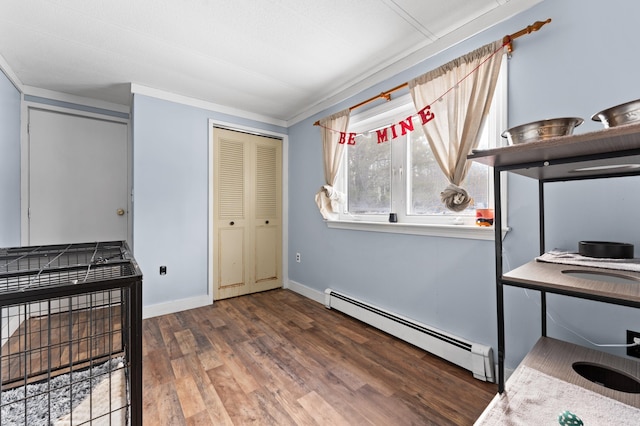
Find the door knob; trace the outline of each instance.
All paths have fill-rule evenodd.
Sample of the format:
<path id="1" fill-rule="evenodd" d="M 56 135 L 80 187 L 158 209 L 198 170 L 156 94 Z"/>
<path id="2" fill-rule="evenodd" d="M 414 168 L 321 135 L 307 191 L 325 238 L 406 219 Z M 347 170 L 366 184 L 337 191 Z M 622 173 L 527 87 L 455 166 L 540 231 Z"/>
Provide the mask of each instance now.
<path id="1" fill-rule="evenodd" d="M 117 215 L 122 216 L 125 214 L 125 210 L 121 208 L 117 210 Z"/>

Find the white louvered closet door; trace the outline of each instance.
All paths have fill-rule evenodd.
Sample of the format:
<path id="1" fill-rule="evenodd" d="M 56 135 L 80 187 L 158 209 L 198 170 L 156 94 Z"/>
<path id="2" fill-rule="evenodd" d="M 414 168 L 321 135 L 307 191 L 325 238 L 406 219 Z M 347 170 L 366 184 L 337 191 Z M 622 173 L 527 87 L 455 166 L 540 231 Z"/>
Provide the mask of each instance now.
<path id="1" fill-rule="evenodd" d="M 214 188 L 214 289 L 215 300 L 282 287 L 281 269 L 282 257 L 281 188 L 281 140 L 214 128 L 215 159 Z"/>

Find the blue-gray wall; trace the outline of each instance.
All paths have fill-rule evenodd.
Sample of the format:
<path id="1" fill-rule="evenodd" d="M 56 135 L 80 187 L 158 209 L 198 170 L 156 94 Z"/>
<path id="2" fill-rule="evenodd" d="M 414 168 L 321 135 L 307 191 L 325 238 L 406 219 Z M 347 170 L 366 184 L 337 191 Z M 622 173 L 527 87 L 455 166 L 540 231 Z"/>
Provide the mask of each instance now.
<path id="1" fill-rule="evenodd" d="M 0 247 L 18 246 L 20 242 L 20 166 L 21 162 L 20 149 L 20 131 L 21 97 L 19 92 L 0 69 Z"/>
<path id="2" fill-rule="evenodd" d="M 314 121 L 436 67 L 449 60 L 537 21 L 552 17 L 553 21 L 537 33 L 518 39 L 509 66 L 509 122 L 511 126 L 541 119 L 562 116 L 578 116 L 587 119 L 576 133 L 601 129 L 601 124 L 589 122 L 590 116 L 601 109 L 640 97 L 636 77 L 640 62 L 631 45 L 640 13 L 640 3 L 619 0 L 608 2 L 605 8 L 595 1 L 557 0 L 545 2 L 444 52 L 356 97 L 295 125 L 290 128 L 290 198 L 289 251 L 302 253 L 303 263 L 289 262 L 289 279 L 319 291 L 330 287 L 474 341 L 497 346 L 493 242 L 328 229 L 322 220 L 312 197 L 323 182 L 320 135 Z M 640 203 L 637 188 L 640 181 L 637 177 L 605 181 L 550 185 L 547 193 L 548 246 L 576 250 L 578 240 L 599 239 L 631 242 L 640 248 L 640 236 L 636 218 Z M 640 313 L 635 310 L 550 295 L 549 306 L 556 321 L 598 343 L 624 342 L 626 328 L 640 330 Z M 529 261 L 537 254 L 537 182 L 518 177 L 509 177 L 509 224 L 513 229 L 505 239 L 506 266 L 513 268 Z M 539 337 L 540 317 L 537 292 L 506 288 L 507 344 L 507 365 L 514 368 Z M 582 344 L 589 344 L 550 321 L 548 334 Z M 623 354 L 623 349 L 612 349 L 614 353 Z"/>
<path id="3" fill-rule="evenodd" d="M 170 303 L 181 300 L 206 296 L 208 292 L 208 190 L 209 119 L 285 134 L 287 129 L 142 95 L 135 94 L 132 110 L 134 152 L 133 157 L 134 179 L 134 254 L 144 273 L 143 304 L 147 306 Z M 158 268 L 162 265 L 167 266 L 167 274 L 160 277 Z"/>
<path id="4" fill-rule="evenodd" d="M 605 8 L 594 0 L 549 0 L 348 100 L 287 129 L 135 94 L 131 117 L 134 149 L 134 252 L 145 274 L 144 305 L 151 306 L 207 295 L 208 123 L 209 118 L 289 134 L 289 254 L 302 253 L 302 263 L 289 262 L 289 278 L 320 293 L 328 286 L 474 341 L 496 346 L 494 259 L 493 242 L 327 229 L 312 198 L 323 182 L 320 135 L 313 121 L 404 82 L 488 42 L 550 16 L 554 21 L 537 33 L 518 39 L 509 66 L 509 123 L 515 125 L 544 118 L 571 115 L 587 119 L 577 133 L 601 128 L 588 120 L 595 111 L 640 97 L 636 77 L 640 62 L 632 47 L 640 4 L 623 0 L 608 1 Z M 549 247 L 574 249 L 580 239 L 600 239 L 628 241 L 640 248 L 640 234 L 633 218 L 640 207 L 637 178 L 549 185 L 547 214 Z M 20 244 L 20 94 L 0 73 L 0 245 L 9 246 Z M 561 297 L 548 298 L 555 319 L 584 336 L 600 342 L 622 342 L 626 328 L 640 330 L 639 311 Z M 509 224 L 513 228 L 505 240 L 505 259 L 509 269 L 525 263 L 537 255 L 537 183 L 522 177 L 509 177 Z M 514 368 L 538 337 L 539 313 L 536 293 L 510 288 L 506 289 L 507 340 L 507 364 Z M 585 345 L 582 340 L 550 322 L 549 333 Z M 157 273 L 160 265 L 168 265 L 168 274 L 162 277 Z"/>

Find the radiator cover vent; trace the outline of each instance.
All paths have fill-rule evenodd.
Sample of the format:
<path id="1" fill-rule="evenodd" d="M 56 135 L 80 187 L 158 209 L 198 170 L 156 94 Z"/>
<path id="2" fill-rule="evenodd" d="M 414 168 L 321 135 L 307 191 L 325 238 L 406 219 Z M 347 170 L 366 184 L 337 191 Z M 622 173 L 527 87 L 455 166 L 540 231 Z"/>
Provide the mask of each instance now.
<path id="1" fill-rule="evenodd" d="M 445 332 L 383 309 L 330 289 L 325 289 L 325 306 L 330 309 L 335 309 L 388 333 L 472 372 L 475 378 L 485 381 L 494 382 L 494 369 L 492 347 L 468 341 Z"/>

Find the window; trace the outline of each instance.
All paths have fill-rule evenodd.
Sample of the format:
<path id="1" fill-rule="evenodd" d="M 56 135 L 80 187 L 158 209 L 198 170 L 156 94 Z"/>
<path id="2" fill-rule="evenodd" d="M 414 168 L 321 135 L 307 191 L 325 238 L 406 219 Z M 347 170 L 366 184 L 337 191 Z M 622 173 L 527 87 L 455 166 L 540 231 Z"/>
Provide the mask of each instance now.
<path id="1" fill-rule="evenodd" d="M 440 200 L 440 193 L 448 184 L 433 155 L 423 131 L 410 95 L 408 94 L 351 117 L 349 131 L 357 134 L 355 145 L 346 145 L 338 183 L 339 190 L 346 194 L 346 201 L 340 214 L 340 221 L 349 222 L 388 223 L 390 213 L 396 213 L 400 224 L 431 226 L 444 226 L 459 225 L 476 228 L 475 223 L 475 208 L 493 207 L 493 176 L 491 168 L 478 163 L 473 163 L 465 180 L 462 185 L 474 199 L 474 204 L 461 213 L 447 210 Z M 504 61 L 490 113 L 485 124 L 481 141 L 478 150 L 500 146 L 503 139 L 500 135 L 506 128 L 506 61 Z M 413 116 L 413 130 L 387 142 L 379 143 L 376 131 L 405 120 Z"/>

